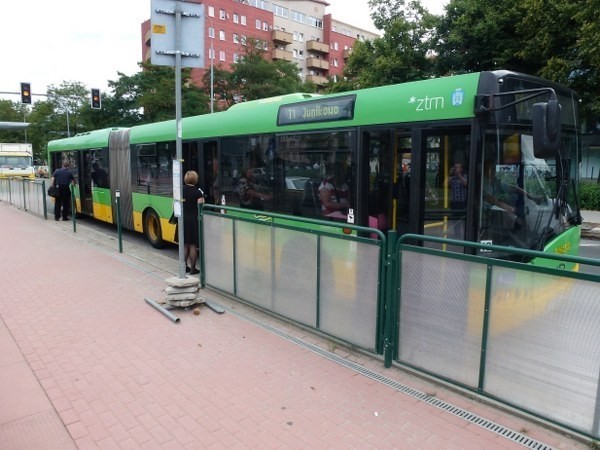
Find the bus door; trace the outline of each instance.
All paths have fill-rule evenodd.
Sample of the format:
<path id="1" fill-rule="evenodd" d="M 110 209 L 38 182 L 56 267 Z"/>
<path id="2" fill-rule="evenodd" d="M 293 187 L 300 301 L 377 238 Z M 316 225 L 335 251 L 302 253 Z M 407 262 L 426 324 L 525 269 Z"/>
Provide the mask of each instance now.
<path id="1" fill-rule="evenodd" d="M 204 191 L 206 199 L 211 202 L 214 197 L 213 191 L 217 189 L 216 177 L 217 171 L 217 141 L 189 141 L 183 143 L 182 150 L 183 163 L 182 168 L 182 177 L 189 170 L 197 171 L 199 178 L 198 186 Z"/>
<path id="2" fill-rule="evenodd" d="M 94 150 L 85 150 L 79 152 L 80 161 L 79 162 L 79 178 L 78 182 L 79 198 L 79 212 L 84 215 L 93 216 L 92 184 L 92 167 L 94 156 Z"/>
<path id="3" fill-rule="evenodd" d="M 469 152 L 471 139 L 470 130 L 466 128 L 450 128 L 442 130 L 426 130 L 419 135 L 421 153 L 417 161 L 413 161 L 413 169 L 419 171 L 419 179 L 415 180 L 421 194 L 415 207 L 420 210 L 419 233 L 439 237 L 461 240 L 465 239 L 467 213 L 469 209 L 467 205 L 467 194 L 469 187 Z"/>
<path id="4" fill-rule="evenodd" d="M 392 217 L 394 218 L 392 226 L 400 235 L 412 232 L 417 232 L 414 218 L 410 213 L 412 210 L 411 192 L 412 176 L 412 162 L 413 158 L 412 151 L 412 138 L 410 130 L 398 130 L 394 133 L 393 174 L 394 193 L 392 201 Z"/>
<path id="5" fill-rule="evenodd" d="M 205 194 L 206 202 L 216 204 L 220 202 L 221 193 L 219 188 L 218 167 L 218 147 L 216 139 L 211 141 L 205 141 L 201 143 L 200 148 L 198 164 L 199 164 L 199 183 Z"/>

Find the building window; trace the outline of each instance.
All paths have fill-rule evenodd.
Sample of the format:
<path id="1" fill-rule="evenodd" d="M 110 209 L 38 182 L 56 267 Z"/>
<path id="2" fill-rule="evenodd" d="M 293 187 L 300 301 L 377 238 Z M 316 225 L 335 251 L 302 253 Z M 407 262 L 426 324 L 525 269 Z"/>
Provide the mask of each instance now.
<path id="1" fill-rule="evenodd" d="M 298 53 L 297 49 L 293 49 L 293 58 L 296 59 L 298 58 Z"/>
<path id="2" fill-rule="evenodd" d="M 263 31 L 267 31 L 269 30 L 269 26 L 268 22 L 262 22 L 262 27 Z"/>
<path id="3" fill-rule="evenodd" d="M 208 9 L 208 14 L 210 17 L 214 17 L 215 15 L 215 11 L 214 6 L 209 6 Z"/>
<path id="4" fill-rule="evenodd" d="M 224 61 L 226 60 L 225 51 L 220 51 L 219 54 L 219 59 L 220 61 Z"/>
<path id="5" fill-rule="evenodd" d="M 335 42 L 333 44 L 333 49 L 337 51 L 338 49 L 338 44 L 339 43 Z"/>
<path id="6" fill-rule="evenodd" d="M 233 56 L 233 62 L 237 63 L 238 61 L 239 63 L 239 55 L 236 53 L 234 53 Z"/>
<path id="7" fill-rule="evenodd" d="M 225 31 L 224 30 L 220 30 L 219 37 L 219 38 L 221 41 L 225 41 L 226 39 Z"/>
<path id="8" fill-rule="evenodd" d="M 241 15 L 241 24 L 245 26 L 246 24 L 246 17 L 245 15 Z"/>
<path id="9" fill-rule="evenodd" d="M 233 13 L 233 22 L 237 24 L 239 23 L 239 15 L 237 13 Z"/>
<path id="10" fill-rule="evenodd" d="M 304 42 L 304 34 L 300 32 L 299 35 L 299 42 Z"/>
<path id="11" fill-rule="evenodd" d="M 247 39 L 245 35 L 242 35 L 241 38 L 241 43 L 242 45 L 246 45 L 247 41 Z"/>
<path id="12" fill-rule="evenodd" d="M 333 58 L 332 63 L 332 64 L 334 67 L 338 67 L 338 60 L 337 58 Z"/>
<path id="13" fill-rule="evenodd" d="M 298 41 L 298 33 L 299 32 L 295 31 L 293 33 L 293 39 L 294 41 Z"/>
<path id="14" fill-rule="evenodd" d="M 214 60 L 214 49 L 210 49 L 209 47 L 209 59 Z"/>
<path id="15" fill-rule="evenodd" d="M 256 19 L 255 24 L 256 29 L 260 30 L 261 28 L 262 23 L 260 19 Z"/>
<path id="16" fill-rule="evenodd" d="M 215 29 L 213 27 L 209 27 L 208 30 L 208 34 L 209 38 L 210 38 L 214 39 L 215 35 Z"/>
<path id="17" fill-rule="evenodd" d="M 233 33 L 233 42 L 237 44 L 239 44 L 239 35 L 237 33 Z"/>
<path id="18" fill-rule="evenodd" d="M 300 60 L 304 60 L 304 54 L 303 50 L 299 50 L 299 58 Z"/>

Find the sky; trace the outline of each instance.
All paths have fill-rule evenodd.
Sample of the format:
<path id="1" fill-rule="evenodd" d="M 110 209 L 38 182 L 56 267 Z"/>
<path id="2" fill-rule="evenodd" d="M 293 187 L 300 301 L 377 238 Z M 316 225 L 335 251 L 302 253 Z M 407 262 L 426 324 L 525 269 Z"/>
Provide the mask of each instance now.
<path id="1" fill-rule="evenodd" d="M 34 101 L 43 98 L 35 95 L 45 93 L 49 85 L 59 86 L 63 81 L 78 81 L 90 88 L 107 89 L 108 81 L 119 79 L 118 71 L 129 76 L 139 71 L 138 63 L 141 59 L 141 23 L 151 17 L 150 0 L 104 0 L 96 2 L 77 0 L 20 0 L 2 2 L 1 15 L 3 23 L 0 27 L 0 98 L 19 101 L 19 95 L 1 94 L 5 92 L 20 92 L 20 82 L 30 82 Z M 370 20 L 367 0 L 327 0 L 331 4 L 325 10 L 339 20 L 376 32 Z M 423 5 L 434 13 L 442 13 L 447 0 L 422 0 Z"/>

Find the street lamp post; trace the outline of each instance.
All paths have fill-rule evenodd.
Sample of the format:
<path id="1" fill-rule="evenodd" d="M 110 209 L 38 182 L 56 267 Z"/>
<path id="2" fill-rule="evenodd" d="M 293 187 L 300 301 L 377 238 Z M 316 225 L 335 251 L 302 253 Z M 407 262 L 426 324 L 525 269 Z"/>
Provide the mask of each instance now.
<path id="1" fill-rule="evenodd" d="M 214 52 L 214 39 L 215 29 L 210 18 L 207 13 L 206 17 L 209 22 L 210 26 L 212 30 L 212 35 L 209 31 L 209 37 L 211 38 L 210 55 L 210 101 L 211 115 L 214 111 Z"/>

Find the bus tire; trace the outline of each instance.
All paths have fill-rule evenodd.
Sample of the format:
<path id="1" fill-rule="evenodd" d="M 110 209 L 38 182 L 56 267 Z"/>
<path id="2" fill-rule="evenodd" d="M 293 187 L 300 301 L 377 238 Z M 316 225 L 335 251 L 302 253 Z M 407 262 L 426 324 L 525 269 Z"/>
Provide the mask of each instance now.
<path id="1" fill-rule="evenodd" d="M 162 229 L 159 216 L 154 210 L 150 209 L 144 214 L 144 234 L 151 245 L 155 248 L 163 248 L 164 242 L 162 235 Z"/>

